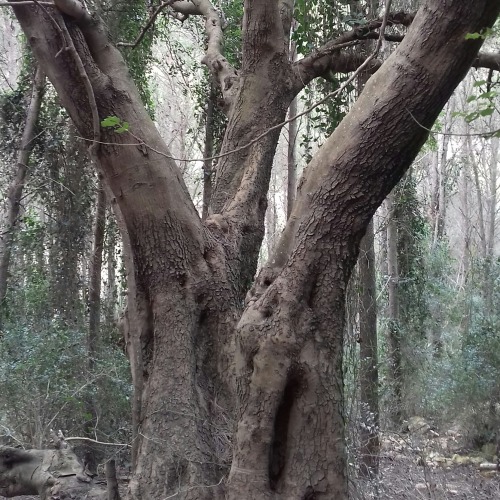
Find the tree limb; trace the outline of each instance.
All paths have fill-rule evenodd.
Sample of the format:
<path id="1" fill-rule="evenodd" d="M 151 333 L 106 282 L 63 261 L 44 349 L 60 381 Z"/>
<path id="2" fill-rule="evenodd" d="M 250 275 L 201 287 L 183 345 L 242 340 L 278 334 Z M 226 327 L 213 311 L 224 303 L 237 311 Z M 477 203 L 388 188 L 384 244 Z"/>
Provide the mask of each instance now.
<path id="1" fill-rule="evenodd" d="M 315 78 L 324 76 L 331 72 L 349 72 L 354 70 L 365 60 L 357 54 L 341 54 L 340 49 L 354 45 L 361 41 L 369 39 L 377 39 L 381 36 L 378 30 L 382 27 L 383 19 L 378 19 L 361 26 L 356 26 L 353 30 L 343 33 L 335 39 L 327 42 L 307 56 L 294 64 L 294 69 L 299 78 L 296 80 L 301 83 L 298 91 Z M 408 27 L 414 19 L 415 13 L 398 12 L 388 16 L 387 27 L 398 25 Z M 398 42 L 403 40 L 403 35 L 384 34 L 384 40 Z M 380 67 L 380 61 L 373 61 L 366 71 L 373 72 Z"/>
<path id="2" fill-rule="evenodd" d="M 291 28 L 284 29 L 283 24 L 282 12 L 278 1 L 258 0 L 251 1 L 246 0 L 244 8 L 245 12 L 245 20 L 242 33 L 243 43 L 242 71 L 256 71 L 256 66 L 261 65 L 263 61 L 283 51 L 283 47 L 289 43 L 288 37 L 284 34 Z"/>
<path id="3" fill-rule="evenodd" d="M 223 35 L 223 30 L 222 21 L 217 11 L 209 0 L 192 0 L 192 2 L 182 1 L 172 1 L 170 6 L 172 10 L 183 15 L 200 15 L 204 17 L 207 37 L 207 49 L 202 61 L 212 73 L 218 83 L 222 93 L 223 99 L 222 108 L 227 115 L 231 107 L 238 89 L 238 73 L 223 55 L 222 51 Z"/>
<path id="4" fill-rule="evenodd" d="M 500 53 L 479 53 L 479 54 L 472 64 L 472 67 L 477 68 L 486 68 L 498 71 L 500 70 Z"/>

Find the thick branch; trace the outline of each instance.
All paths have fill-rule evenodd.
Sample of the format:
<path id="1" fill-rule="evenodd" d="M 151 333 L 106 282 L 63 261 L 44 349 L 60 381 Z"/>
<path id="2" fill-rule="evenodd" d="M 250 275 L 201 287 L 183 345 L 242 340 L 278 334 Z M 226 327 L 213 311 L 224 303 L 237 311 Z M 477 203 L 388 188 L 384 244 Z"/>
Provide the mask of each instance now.
<path id="1" fill-rule="evenodd" d="M 205 55 L 202 61 L 211 71 L 219 85 L 223 96 L 223 108 L 227 115 L 233 103 L 238 87 L 238 73 L 223 55 L 222 50 L 223 36 L 222 21 L 218 13 L 209 0 L 192 0 L 192 2 L 180 1 L 174 1 L 170 7 L 175 11 L 184 15 L 193 14 L 202 15 L 205 20 L 205 25 L 207 37 L 207 47 Z"/>
<path id="2" fill-rule="evenodd" d="M 280 13 L 280 5 L 278 1 L 260 0 L 245 0 L 245 13 L 243 24 L 242 71 L 256 71 L 256 66 L 262 64 L 264 60 L 268 60 L 278 53 L 283 52 L 285 45 L 288 46 L 289 40 L 285 33 L 289 33 L 290 28 L 284 28 L 283 23 L 287 18 Z"/>
<path id="3" fill-rule="evenodd" d="M 471 67 L 478 68 L 487 68 L 493 70 L 500 71 L 500 53 L 480 53 L 474 61 Z"/>
<path id="4" fill-rule="evenodd" d="M 349 72 L 354 70 L 363 62 L 358 54 L 343 54 L 339 51 L 346 47 L 354 45 L 361 41 L 369 39 L 378 39 L 380 35 L 377 31 L 382 25 L 382 20 L 374 20 L 364 25 L 356 27 L 352 30 L 344 33 L 335 39 L 326 43 L 321 47 L 315 50 L 310 54 L 294 64 L 295 73 L 300 77 L 296 80 L 301 83 L 298 92 L 313 79 L 321 76 L 324 77 L 331 72 Z M 415 15 L 410 13 L 399 12 L 388 16 L 387 22 L 387 26 L 401 25 L 406 27 L 410 25 Z M 384 38 L 388 41 L 402 41 L 403 35 L 384 34 Z M 373 72 L 381 65 L 375 61 L 367 70 Z"/>

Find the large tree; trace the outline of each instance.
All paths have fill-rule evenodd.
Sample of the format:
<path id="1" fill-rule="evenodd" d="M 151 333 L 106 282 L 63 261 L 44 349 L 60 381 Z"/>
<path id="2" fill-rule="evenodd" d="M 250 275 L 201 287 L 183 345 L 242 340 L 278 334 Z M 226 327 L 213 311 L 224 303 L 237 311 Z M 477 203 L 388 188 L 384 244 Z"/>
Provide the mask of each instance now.
<path id="1" fill-rule="evenodd" d="M 264 228 L 267 189 L 279 133 L 291 101 L 312 80 L 333 71 L 353 71 L 363 61 L 344 48 L 360 38 L 377 38 L 382 21 L 375 21 L 332 40 L 297 62 L 290 62 L 289 41 L 293 0 L 244 0 L 241 67 L 235 70 L 222 55 L 222 21 L 209 0 L 174 0 L 163 3 L 180 20 L 196 14 L 205 17 L 208 43 L 204 61 L 218 82 L 228 123 L 217 167 L 208 216 L 203 222 L 189 197 L 179 169 L 145 109 L 119 51 L 110 43 L 103 23 L 76 0 L 55 0 L 55 5 L 11 1 L 13 9 L 39 62 L 88 145 L 118 219 L 126 251 L 129 297 L 124 329 L 135 389 L 133 409 L 134 430 L 133 473 L 128 495 L 133 499 L 321 499 L 347 499 L 346 456 L 344 442 L 342 359 L 345 291 L 363 234 L 374 212 L 411 164 L 440 110 L 474 61 L 483 39 L 465 37 L 469 33 L 482 33 L 494 23 L 500 8 L 500 0 L 425 0 L 416 15 L 387 16 L 387 22 L 411 25 L 396 51 L 382 64 L 374 59 L 368 67 L 375 72 L 350 112 L 312 160 L 300 181 L 293 210 L 273 256 L 254 279 Z M 61 488 L 68 475 L 55 474 L 50 467 L 31 478 L 33 464 L 51 462 L 38 452 L 31 462 L 28 455 L 5 449 L 0 456 L 0 493 L 9 493 L 7 479 L 14 477 L 18 488 L 51 498 L 51 489 Z M 223 422 L 235 422 L 230 469 L 224 461 Z M 128 123 L 129 131 L 121 134 L 99 125 L 109 115 Z"/>

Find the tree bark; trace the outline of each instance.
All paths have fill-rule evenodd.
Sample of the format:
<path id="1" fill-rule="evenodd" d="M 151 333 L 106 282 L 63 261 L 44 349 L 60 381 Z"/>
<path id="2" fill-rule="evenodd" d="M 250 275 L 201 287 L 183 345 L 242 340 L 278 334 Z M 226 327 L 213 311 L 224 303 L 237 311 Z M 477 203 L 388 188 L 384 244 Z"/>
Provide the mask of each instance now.
<path id="1" fill-rule="evenodd" d="M 88 304 L 89 310 L 87 342 L 87 363 L 88 377 L 90 378 L 94 376 L 100 334 L 101 316 L 101 285 L 104 241 L 105 229 L 106 197 L 104 189 L 99 182 L 96 195 L 96 206 L 95 219 L 93 231 L 93 246 L 89 272 L 89 293 Z M 85 434 L 88 438 L 93 436 L 94 425 L 97 425 L 97 409 L 95 403 L 95 398 L 89 394 L 86 402 L 87 412 L 93 417 L 85 423 Z M 97 464 L 94 456 L 93 447 L 89 445 L 85 445 L 85 464 L 90 471 L 97 472 L 96 468 Z"/>
<path id="2" fill-rule="evenodd" d="M 15 227 L 18 221 L 21 200 L 26 178 L 30 153 L 33 147 L 33 143 L 35 132 L 35 128 L 41 105 L 44 88 L 45 76 L 43 70 L 38 66 L 36 70 L 33 83 L 31 99 L 28 107 L 25 125 L 21 139 L 17 160 L 17 171 L 8 188 L 6 200 L 6 206 L 1 228 L 0 241 L 0 330 L 1 328 L 3 311 L 7 291 L 9 267 L 12 249 Z"/>
<path id="3" fill-rule="evenodd" d="M 298 124 L 297 120 L 294 120 L 288 124 L 288 137 L 287 160 L 287 192 L 286 190 L 287 200 L 286 213 L 287 219 L 290 217 L 293 207 L 295 201 L 297 185 L 297 171 L 296 146 L 298 131 Z M 298 110 L 296 97 L 291 101 L 288 113 L 289 118 L 296 116 Z M 293 63 L 296 60 L 297 56 L 296 44 L 292 40 L 291 45 L 290 58 Z"/>
<path id="4" fill-rule="evenodd" d="M 107 500 L 122 500 L 119 492 L 116 469 L 115 462 L 114 460 L 107 460 L 105 468 L 107 484 Z"/>
<path id="5" fill-rule="evenodd" d="M 288 132 L 287 176 L 287 219 L 290 217 L 295 200 L 297 185 L 297 166 L 296 155 L 295 153 L 298 128 L 297 120 L 293 120 L 289 125 Z M 297 115 L 297 99 L 293 99 L 289 108 L 289 116 L 292 117 Z"/>

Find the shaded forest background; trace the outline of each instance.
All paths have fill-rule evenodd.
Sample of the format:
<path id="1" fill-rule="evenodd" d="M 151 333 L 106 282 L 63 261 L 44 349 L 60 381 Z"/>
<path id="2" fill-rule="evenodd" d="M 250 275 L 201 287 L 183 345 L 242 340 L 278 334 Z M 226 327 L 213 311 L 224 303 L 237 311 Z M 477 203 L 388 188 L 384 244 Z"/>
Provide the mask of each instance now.
<path id="1" fill-rule="evenodd" d="M 50 85 L 41 77 L 13 18 L 3 9 L 0 20 L 0 184 L 4 203 L 0 231 L 0 439 L 6 444 L 37 448 L 47 446 L 50 429 L 62 429 L 67 437 L 79 436 L 119 446 L 95 446 L 96 465 L 115 455 L 126 467 L 131 433 L 130 409 L 132 389 L 120 325 L 127 287 L 118 229 L 85 149 Z M 500 82 L 497 72 L 480 69 L 471 71 L 447 105 L 412 168 L 378 211 L 373 222 L 374 239 L 375 301 L 369 307 L 376 313 L 380 417 L 364 412 L 362 390 L 363 339 L 360 335 L 364 293 L 370 285 L 359 268 L 350 280 L 345 372 L 351 463 L 355 472 L 362 432 L 404 431 L 417 415 L 439 429 L 458 429 L 465 447 L 478 449 L 500 438 L 500 272 L 498 135 L 500 116 L 497 108 Z M 175 157 L 180 158 L 186 183 L 200 213 L 204 210 L 216 161 L 199 161 L 218 152 L 226 121 L 217 107 L 217 94 L 201 62 L 205 34 L 201 20 L 192 19 L 185 24 L 161 15 L 136 49 L 123 48 L 144 102 Z M 363 84 L 356 80 L 338 97 L 328 101 L 284 128 L 276 156 L 269 195 L 262 263 L 270 254 L 285 223 L 296 182 L 309 159 L 345 115 Z M 363 22 L 367 10 L 356 2 L 334 2 L 337 13 L 328 2 L 296 2 L 296 26 L 292 41 L 297 58 L 330 37 Z M 134 42 L 151 13 L 145 2 L 98 2 L 115 41 Z M 226 58 L 238 62 L 242 6 L 240 1 L 219 1 L 226 18 Z M 311 84 L 298 98 L 289 112 L 295 115 L 341 86 L 348 79 L 337 74 Z M 9 200 L 21 185 L 19 212 L 10 220 Z M 488 50 L 498 51 L 498 38 L 493 31 L 486 40 Z M 35 111 L 34 128 L 26 138 L 30 111 Z M 382 51 L 388 56 L 393 46 L 385 41 Z M 399 8 L 414 9 L 412 2 L 400 2 Z M 230 422 L 219 439 L 229 439 Z M 371 250 L 364 244 L 361 259 Z M 39 96 L 39 110 L 32 105 Z"/>

